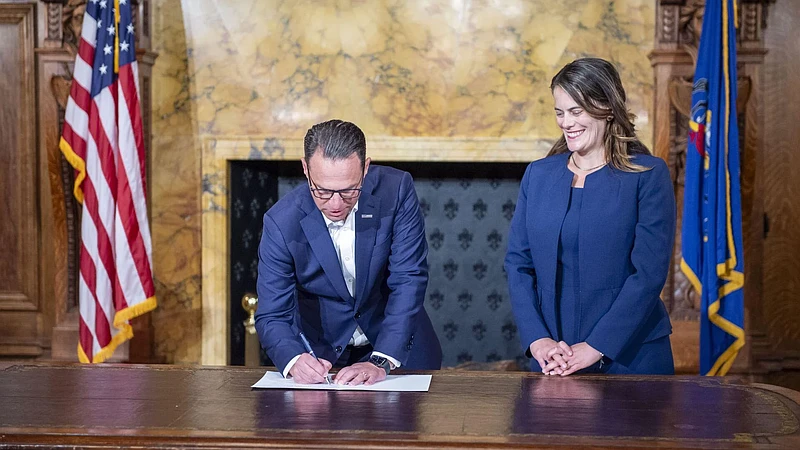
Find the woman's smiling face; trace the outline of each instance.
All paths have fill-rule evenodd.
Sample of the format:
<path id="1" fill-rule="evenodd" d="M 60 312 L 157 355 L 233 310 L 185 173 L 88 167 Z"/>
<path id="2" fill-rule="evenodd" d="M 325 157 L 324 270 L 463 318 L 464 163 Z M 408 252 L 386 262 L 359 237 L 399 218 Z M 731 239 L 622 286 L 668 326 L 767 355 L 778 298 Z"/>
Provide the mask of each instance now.
<path id="1" fill-rule="evenodd" d="M 553 91 L 557 124 L 561 128 L 570 151 L 585 155 L 594 151 L 604 152 L 604 144 L 606 121 L 601 119 L 596 119 L 591 116 L 566 92 L 561 88 L 557 86 Z"/>

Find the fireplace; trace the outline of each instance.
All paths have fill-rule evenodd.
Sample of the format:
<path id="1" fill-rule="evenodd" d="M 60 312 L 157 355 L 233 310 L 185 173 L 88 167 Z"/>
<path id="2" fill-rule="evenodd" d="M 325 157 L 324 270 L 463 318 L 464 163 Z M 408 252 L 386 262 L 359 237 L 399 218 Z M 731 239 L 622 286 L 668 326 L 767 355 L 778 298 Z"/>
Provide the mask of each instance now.
<path id="1" fill-rule="evenodd" d="M 551 145 L 550 141 L 529 139 L 449 138 L 409 138 L 386 137 L 368 139 L 368 154 L 375 164 L 387 164 L 410 172 L 415 177 L 415 186 L 425 215 L 429 252 L 430 279 L 425 302 L 444 350 L 444 365 L 449 366 L 468 361 L 491 361 L 519 357 L 516 328 L 511 316 L 502 263 L 507 242 L 506 237 L 521 177 L 528 162 L 543 157 Z M 253 259 L 260 238 L 261 216 L 278 197 L 304 180 L 299 162 L 302 152 L 302 140 L 266 138 L 232 138 L 228 139 L 207 139 L 204 143 L 202 171 L 203 191 L 202 245 L 203 295 L 202 364 L 242 364 L 241 336 L 241 293 L 254 290 L 255 270 Z"/>

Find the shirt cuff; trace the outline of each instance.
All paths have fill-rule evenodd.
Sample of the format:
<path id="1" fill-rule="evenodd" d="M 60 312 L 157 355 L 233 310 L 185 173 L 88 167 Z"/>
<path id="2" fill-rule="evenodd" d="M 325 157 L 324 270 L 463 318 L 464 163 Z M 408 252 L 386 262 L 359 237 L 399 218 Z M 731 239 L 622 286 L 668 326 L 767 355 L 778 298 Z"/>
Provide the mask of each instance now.
<path id="1" fill-rule="evenodd" d="M 291 359 L 284 369 L 283 374 L 284 378 L 288 378 L 290 370 L 297 361 L 300 358 L 301 354 L 298 354 L 298 355 Z"/>
<path id="2" fill-rule="evenodd" d="M 396 359 L 390 356 L 383 353 L 377 351 L 373 351 L 372 354 L 382 357 L 386 358 L 390 363 L 392 365 L 391 369 L 393 369 L 397 368 L 401 366 L 401 363 Z"/>

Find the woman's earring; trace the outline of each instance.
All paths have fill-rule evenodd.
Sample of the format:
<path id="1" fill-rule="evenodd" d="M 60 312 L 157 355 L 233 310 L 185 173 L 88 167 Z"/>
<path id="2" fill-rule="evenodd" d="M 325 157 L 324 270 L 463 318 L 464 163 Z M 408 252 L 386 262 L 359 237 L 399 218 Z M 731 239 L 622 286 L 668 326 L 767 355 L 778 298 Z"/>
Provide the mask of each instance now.
<path id="1" fill-rule="evenodd" d="M 607 116 L 606 120 L 609 122 L 613 121 L 614 117 L 612 116 Z"/>

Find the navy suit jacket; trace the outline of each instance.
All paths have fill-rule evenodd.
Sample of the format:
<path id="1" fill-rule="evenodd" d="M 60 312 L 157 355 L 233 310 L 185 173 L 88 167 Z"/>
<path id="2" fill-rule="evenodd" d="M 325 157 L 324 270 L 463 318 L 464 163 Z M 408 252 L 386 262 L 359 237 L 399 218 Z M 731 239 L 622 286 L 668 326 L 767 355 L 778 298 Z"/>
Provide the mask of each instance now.
<path id="1" fill-rule="evenodd" d="M 255 320 L 260 341 L 275 365 L 282 371 L 293 357 L 305 352 L 299 333 L 304 332 L 317 356 L 335 364 L 359 324 L 375 350 L 396 358 L 404 367 L 414 369 L 438 369 L 441 365 L 441 347 L 423 305 L 428 280 L 427 251 L 423 219 L 410 174 L 393 168 L 371 165 L 364 180 L 355 222 L 356 285 L 354 298 L 349 294 L 329 231 L 306 185 L 299 186 L 280 200 L 265 214 L 259 252 L 257 291 L 259 300 Z"/>
<path id="2" fill-rule="evenodd" d="M 531 343 L 541 338 L 564 339 L 569 345 L 586 342 L 612 360 L 627 365 L 633 361 L 642 344 L 670 334 L 672 324 L 659 296 L 667 277 L 675 232 L 676 210 L 672 183 L 666 164 L 659 158 L 647 155 L 636 155 L 633 161 L 652 170 L 635 173 L 619 171 L 607 166 L 586 177 L 580 213 L 579 236 L 579 305 L 577 314 L 562 314 L 561 321 L 572 321 L 574 336 L 557 336 L 556 297 L 556 279 L 559 237 L 568 206 L 573 174 L 567 167 L 568 152 L 531 162 L 523 178 L 510 232 L 508 250 L 505 262 L 513 311 L 516 319 L 522 346 L 527 351 Z M 638 367 L 637 372 L 646 373 L 648 367 Z"/>

